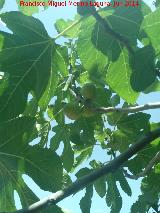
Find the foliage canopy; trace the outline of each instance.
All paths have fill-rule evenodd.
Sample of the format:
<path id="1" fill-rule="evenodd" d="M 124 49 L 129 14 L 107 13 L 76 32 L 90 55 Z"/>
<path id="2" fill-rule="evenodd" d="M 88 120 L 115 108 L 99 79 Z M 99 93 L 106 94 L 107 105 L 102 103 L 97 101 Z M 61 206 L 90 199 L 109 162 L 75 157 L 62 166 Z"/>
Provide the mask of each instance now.
<path id="1" fill-rule="evenodd" d="M 16 210 L 14 198 L 14 189 L 18 193 L 23 208 L 37 201 L 37 197 L 27 185 L 22 177 L 23 173 L 29 176 L 43 189 L 53 192 L 62 189 L 72 183 L 71 174 L 75 174 L 76 169 L 80 168 L 75 177 L 79 178 L 102 166 L 107 161 L 124 152 L 141 137 L 150 131 L 160 127 L 160 123 L 150 123 L 151 115 L 143 112 L 129 113 L 119 112 L 102 113 L 97 109 L 121 106 L 122 108 L 135 106 L 140 93 L 148 93 L 160 91 L 160 10 L 158 0 L 154 12 L 143 2 L 137 8 L 129 7 L 120 7 L 114 8 L 106 7 L 98 10 L 78 7 L 78 13 L 74 20 L 56 20 L 55 27 L 59 35 L 55 38 L 50 38 L 42 23 L 37 19 L 31 16 L 39 8 L 30 9 L 20 7 L 18 12 L 9 12 L 1 14 L 0 18 L 11 32 L 0 32 L 0 134 L 0 211 L 11 212 Z M 145 149 L 139 152 L 122 167 L 114 173 L 102 177 L 87 187 L 85 195 L 80 202 L 80 207 L 83 213 L 89 213 L 93 194 L 93 186 L 100 198 L 104 198 L 112 213 L 119 213 L 123 203 L 117 184 L 119 182 L 121 189 L 130 197 L 132 192 L 124 172 L 124 168 L 134 175 L 143 171 L 160 148 L 160 140 L 156 139 Z M 158 163 L 141 182 L 141 189 L 142 193 L 130 209 L 132 213 L 145 213 L 151 208 L 158 211 L 160 184 L 160 164 Z M 64 113 L 65 103 L 78 104 L 80 108 L 85 107 L 92 110 L 92 116 L 79 116 L 74 122 L 67 119 Z M 96 86 L 96 97 L 93 101 L 83 98 L 80 91 L 83 85 L 89 82 Z M 106 153 L 106 159 L 102 162 L 95 160 L 89 160 L 97 145 Z M 51 212 L 60 213 L 65 212 L 56 205 L 40 212 Z M 59 45 L 56 41 L 61 36 L 67 40 Z M 90 166 L 82 168 L 81 164 L 87 160 Z M 0 0 L 0 8 L 3 8 L 4 0 Z"/>

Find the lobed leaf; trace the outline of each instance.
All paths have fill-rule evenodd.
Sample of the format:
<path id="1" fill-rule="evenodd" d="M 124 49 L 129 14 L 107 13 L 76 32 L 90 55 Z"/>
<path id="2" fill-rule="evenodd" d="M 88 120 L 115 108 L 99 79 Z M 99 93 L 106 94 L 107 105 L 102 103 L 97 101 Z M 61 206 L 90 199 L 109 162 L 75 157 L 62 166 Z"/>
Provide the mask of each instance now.
<path id="1" fill-rule="evenodd" d="M 10 12 L 0 15 L 2 21 L 6 23 L 8 28 L 14 33 L 12 34 L 1 32 L 4 37 L 4 43 L 3 48 L 0 53 L 1 70 L 9 74 L 9 83 L 7 88 L 4 92 L 0 99 L 1 108 L 0 113 L 0 120 L 6 120 L 15 117 L 23 112 L 27 101 L 29 91 L 34 91 L 36 98 L 40 99 L 46 88 L 50 77 L 52 49 L 54 45 L 54 43 L 49 37 L 41 22 L 39 20 L 32 17 L 28 17 L 18 12 Z"/>
<path id="2" fill-rule="evenodd" d="M 127 102 L 133 104 L 137 100 L 139 93 L 133 90 L 130 83 L 130 79 L 132 74 L 132 70 L 130 66 L 129 59 L 129 57 L 126 50 L 125 49 L 121 51 L 121 54 L 116 62 L 111 62 L 108 68 L 106 79 L 107 82 L 112 89 L 122 98 Z"/>

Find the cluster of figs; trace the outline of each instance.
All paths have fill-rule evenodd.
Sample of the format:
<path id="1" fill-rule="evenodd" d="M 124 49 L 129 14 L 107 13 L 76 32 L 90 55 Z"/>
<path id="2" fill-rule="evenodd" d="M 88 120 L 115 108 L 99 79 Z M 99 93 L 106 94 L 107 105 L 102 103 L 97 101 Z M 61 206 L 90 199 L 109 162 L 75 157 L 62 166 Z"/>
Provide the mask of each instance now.
<path id="1" fill-rule="evenodd" d="M 81 117 L 90 117 L 95 115 L 95 113 L 93 109 L 87 105 L 82 105 L 82 106 L 78 103 L 67 103 L 64 108 L 64 112 L 67 117 L 72 120 L 76 120 L 80 118 Z M 94 99 L 95 99 L 96 95 L 96 86 L 92 83 L 87 83 L 83 85 L 80 91 L 80 92 L 83 97 L 84 101 L 85 101 L 91 104 Z"/>

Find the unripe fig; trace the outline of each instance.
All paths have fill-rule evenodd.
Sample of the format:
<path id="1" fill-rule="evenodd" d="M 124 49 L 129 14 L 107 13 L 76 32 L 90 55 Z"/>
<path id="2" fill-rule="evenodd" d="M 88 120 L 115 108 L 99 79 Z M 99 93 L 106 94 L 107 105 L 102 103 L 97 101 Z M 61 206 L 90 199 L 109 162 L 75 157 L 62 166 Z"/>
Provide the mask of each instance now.
<path id="1" fill-rule="evenodd" d="M 77 104 L 67 103 L 64 108 L 64 112 L 67 117 L 72 120 L 76 120 L 80 118 L 81 114 L 81 109 Z"/>
<path id="2" fill-rule="evenodd" d="M 82 110 L 82 116 L 85 117 L 90 117 L 95 116 L 95 112 L 90 108 L 88 107 L 84 107 Z"/>
<path id="3" fill-rule="evenodd" d="M 94 84 L 90 83 L 85 83 L 87 84 L 84 84 L 81 90 L 81 92 L 82 96 L 86 99 L 90 99 L 91 100 L 95 98 L 96 96 L 96 88 Z"/>

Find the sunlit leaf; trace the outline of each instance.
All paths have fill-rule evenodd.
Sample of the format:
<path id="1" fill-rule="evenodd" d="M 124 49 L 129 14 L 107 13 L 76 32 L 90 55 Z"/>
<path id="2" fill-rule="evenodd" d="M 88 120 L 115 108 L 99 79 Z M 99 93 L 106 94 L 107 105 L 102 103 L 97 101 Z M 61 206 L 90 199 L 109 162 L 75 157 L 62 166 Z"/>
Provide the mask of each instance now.
<path id="1" fill-rule="evenodd" d="M 28 17 L 18 12 L 9 12 L 1 15 L 2 21 L 6 23 L 8 27 L 14 34 L 4 33 L 1 34 L 4 36 L 4 43 L 2 51 L 0 52 L 0 56 L 1 70 L 9 74 L 9 84 L 7 88 L 3 94 L 0 98 L 1 109 L 0 112 L 0 119 L 5 120 L 16 116 L 23 113 L 27 99 L 28 93 L 33 90 L 37 99 L 39 99 L 45 90 L 47 86 L 50 75 L 51 65 L 51 60 L 52 48 L 54 45 L 54 43 L 49 37 L 41 22 L 39 20 L 32 17 Z"/>
<path id="2" fill-rule="evenodd" d="M 132 70 L 129 63 L 129 58 L 127 53 L 126 50 L 122 50 L 121 54 L 117 61 L 113 63 L 109 63 L 111 64 L 109 65 L 106 79 L 111 88 L 122 98 L 129 103 L 135 103 L 136 99 L 137 99 L 139 94 L 133 90 L 130 83 L 130 79 L 132 72 Z"/>

